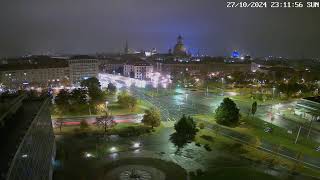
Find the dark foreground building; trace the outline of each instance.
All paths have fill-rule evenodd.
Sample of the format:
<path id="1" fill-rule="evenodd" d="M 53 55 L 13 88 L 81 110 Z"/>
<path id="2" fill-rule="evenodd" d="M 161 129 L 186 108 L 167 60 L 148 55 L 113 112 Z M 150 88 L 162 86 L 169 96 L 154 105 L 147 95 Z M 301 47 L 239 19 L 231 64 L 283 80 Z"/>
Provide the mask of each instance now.
<path id="1" fill-rule="evenodd" d="M 49 107 L 50 105 L 50 98 L 32 98 L 25 95 L 16 95 L 18 96 L 4 97 L 0 99 L 2 112 L 0 116 L 0 138 L 2 142 L 0 152 L 0 172 L 1 174 L 0 179 L 11 180 L 48 180 L 52 179 L 53 166 L 52 165 L 55 153 L 55 148 L 54 137 Z"/>

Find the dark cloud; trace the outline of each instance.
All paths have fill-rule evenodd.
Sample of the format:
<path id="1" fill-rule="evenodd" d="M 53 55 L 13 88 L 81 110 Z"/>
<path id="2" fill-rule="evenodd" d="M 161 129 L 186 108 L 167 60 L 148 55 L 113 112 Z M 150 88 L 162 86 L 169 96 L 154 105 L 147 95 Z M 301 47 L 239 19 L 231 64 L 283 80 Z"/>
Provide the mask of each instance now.
<path id="1" fill-rule="evenodd" d="M 194 50 L 213 55 L 227 55 L 231 50 L 236 49 L 258 56 L 273 55 L 295 57 L 319 57 L 320 27 L 320 8 L 310 9 L 227 9 L 225 0 L 89 0 L 5 0 L 0 3 L 0 56 L 19 55 L 30 53 L 84 53 L 107 52 L 117 52 L 122 50 L 125 40 L 128 39 L 130 47 L 137 49 L 149 49 L 155 47 L 163 52 L 174 45 L 177 34 L 182 34 L 185 38 L 186 46 Z"/>

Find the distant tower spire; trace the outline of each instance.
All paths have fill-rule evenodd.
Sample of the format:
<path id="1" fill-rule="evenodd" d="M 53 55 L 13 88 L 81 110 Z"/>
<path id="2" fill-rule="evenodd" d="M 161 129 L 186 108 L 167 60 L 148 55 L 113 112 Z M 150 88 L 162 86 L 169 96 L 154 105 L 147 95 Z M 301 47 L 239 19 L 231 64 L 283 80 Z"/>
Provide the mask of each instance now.
<path id="1" fill-rule="evenodd" d="M 179 35 L 177 39 L 177 42 L 174 48 L 173 53 L 174 55 L 179 56 L 186 56 L 187 54 L 187 50 L 184 45 L 183 43 L 183 39 L 181 35 Z"/>
<path id="2" fill-rule="evenodd" d="M 183 39 L 181 35 L 179 35 L 177 39 L 177 44 L 183 44 Z"/>
<path id="3" fill-rule="evenodd" d="M 129 52 L 128 41 L 126 40 L 124 51 L 125 54 L 129 54 Z"/>

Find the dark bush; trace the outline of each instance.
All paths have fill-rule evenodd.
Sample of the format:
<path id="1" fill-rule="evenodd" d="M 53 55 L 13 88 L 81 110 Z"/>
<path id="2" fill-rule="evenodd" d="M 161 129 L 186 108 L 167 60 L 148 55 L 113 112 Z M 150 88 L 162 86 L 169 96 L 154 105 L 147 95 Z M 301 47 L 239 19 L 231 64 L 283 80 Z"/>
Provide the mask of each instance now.
<path id="1" fill-rule="evenodd" d="M 200 129 L 204 129 L 205 127 L 204 123 L 199 123 L 198 126 Z"/>
<path id="2" fill-rule="evenodd" d="M 196 172 L 197 176 L 203 176 L 204 174 L 204 173 L 201 169 L 197 169 Z"/>
<path id="3" fill-rule="evenodd" d="M 212 151 L 211 146 L 210 148 L 209 144 L 205 144 L 204 147 L 207 151 Z"/>
<path id="4" fill-rule="evenodd" d="M 210 142 L 213 142 L 214 140 L 212 136 L 204 135 L 200 136 L 200 137 Z"/>

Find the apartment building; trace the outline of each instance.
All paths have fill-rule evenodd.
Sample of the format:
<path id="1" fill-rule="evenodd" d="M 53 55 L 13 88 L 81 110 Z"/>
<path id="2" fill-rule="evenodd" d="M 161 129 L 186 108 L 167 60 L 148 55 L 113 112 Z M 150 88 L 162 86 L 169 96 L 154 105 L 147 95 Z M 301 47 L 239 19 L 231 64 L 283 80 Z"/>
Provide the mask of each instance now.
<path id="1" fill-rule="evenodd" d="M 92 77 L 98 77 L 99 68 L 99 64 L 98 60 L 92 57 L 86 56 L 74 56 L 76 57 L 72 57 L 68 62 L 70 77 L 70 82 L 74 84 L 77 84 L 84 79 Z"/>

